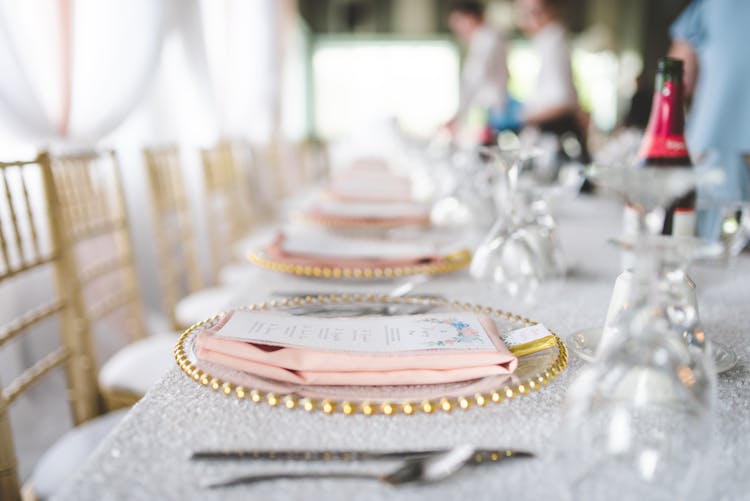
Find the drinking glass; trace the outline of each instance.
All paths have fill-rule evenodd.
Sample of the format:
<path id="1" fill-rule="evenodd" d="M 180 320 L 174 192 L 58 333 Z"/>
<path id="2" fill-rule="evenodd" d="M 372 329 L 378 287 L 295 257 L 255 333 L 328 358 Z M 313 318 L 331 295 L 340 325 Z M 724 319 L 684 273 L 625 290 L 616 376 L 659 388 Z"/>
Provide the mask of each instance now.
<path id="1" fill-rule="evenodd" d="M 639 232 L 633 244 L 636 258 L 628 301 L 632 307 L 622 309 L 608 328 L 607 339 L 600 344 L 596 359 L 585 367 L 571 386 L 563 406 L 559 454 L 574 499 L 610 499 L 615 492 L 618 499 L 697 499 L 710 484 L 714 453 L 715 371 L 707 338 L 696 329 L 698 317 L 684 291 L 675 298 L 675 287 L 664 281 L 681 278 L 669 276 L 686 253 L 691 254 L 698 245 L 694 242 L 669 240 L 657 235 L 662 226 L 666 206 L 695 187 L 699 175 L 688 169 L 610 169 L 600 169 L 594 175 L 596 183 L 616 189 L 637 209 Z"/>
<path id="2" fill-rule="evenodd" d="M 647 277 L 658 283 L 661 299 L 668 307 L 669 319 L 673 331 L 689 343 L 701 338 L 704 353 L 712 359 L 712 366 L 719 372 L 728 371 L 736 365 L 737 355 L 731 347 L 710 339 L 701 327 L 694 284 L 687 274 L 688 265 L 695 259 L 707 260 L 719 257 L 723 251 L 720 243 L 693 237 L 660 236 L 665 210 L 664 200 L 670 193 L 691 191 L 684 186 L 694 186 L 699 181 L 704 187 L 722 183 L 722 172 L 719 168 L 707 167 L 698 171 L 681 167 L 650 169 L 592 166 L 591 176 L 600 184 L 628 200 L 636 196 L 638 204 L 629 203 L 636 211 L 640 233 L 635 240 L 628 237 L 610 240 L 625 251 L 637 253 L 637 247 L 645 242 L 653 255 L 658 257 L 650 267 L 655 277 Z M 587 361 L 593 360 L 615 331 L 611 327 L 616 313 L 623 314 L 635 305 L 630 295 L 636 286 L 635 281 L 646 279 L 643 275 L 638 276 L 631 270 L 627 270 L 618 277 L 604 328 L 585 329 L 571 334 L 566 340 L 573 351 Z M 625 291 L 621 290 L 623 283 L 628 284 Z"/>
<path id="3" fill-rule="evenodd" d="M 698 202 L 698 213 L 700 218 L 703 211 L 714 213 L 716 222 L 712 231 L 705 235 L 707 239 L 718 241 L 723 245 L 724 257 L 727 262 L 732 261 L 747 245 L 750 240 L 750 201 L 736 200 L 703 199 Z"/>
<path id="4" fill-rule="evenodd" d="M 548 211 L 544 200 L 538 197 L 538 191 L 519 188 L 519 179 L 523 164 L 538 155 L 538 151 L 533 149 L 515 148 L 481 147 L 479 151 L 484 161 L 493 166 L 500 174 L 495 189 L 495 202 L 497 218 L 492 227 L 476 250 L 469 270 L 472 277 L 504 286 L 511 295 L 526 295 L 531 293 L 541 281 L 557 278 L 563 275 L 565 270 L 554 220 Z"/>
<path id="5" fill-rule="evenodd" d="M 482 159 L 478 150 L 469 150 L 450 146 L 442 152 L 444 161 L 440 163 L 439 187 L 438 194 L 431 213 L 431 221 L 438 227 L 473 227 L 484 233 L 494 223 L 496 211 L 494 193 L 499 173 Z"/>

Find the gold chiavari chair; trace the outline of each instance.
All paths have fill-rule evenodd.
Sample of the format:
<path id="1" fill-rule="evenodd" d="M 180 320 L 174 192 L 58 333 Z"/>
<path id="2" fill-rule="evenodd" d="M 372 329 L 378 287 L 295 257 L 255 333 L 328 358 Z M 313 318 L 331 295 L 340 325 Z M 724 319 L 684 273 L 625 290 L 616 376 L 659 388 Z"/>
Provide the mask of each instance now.
<path id="1" fill-rule="evenodd" d="M 274 175 L 269 166 L 267 156 L 263 153 L 261 148 L 254 146 L 246 146 L 249 153 L 249 174 L 248 178 L 251 184 L 250 190 L 253 210 L 253 218 L 255 224 L 263 224 L 273 219 L 276 209 L 276 200 L 275 192 L 276 188 Z"/>
<path id="2" fill-rule="evenodd" d="M 330 173 L 330 161 L 328 148 L 326 142 L 314 137 L 308 137 L 298 145 L 300 161 L 303 172 L 303 178 L 307 184 L 317 184 L 326 180 Z"/>
<path id="3" fill-rule="evenodd" d="M 325 143 L 315 138 L 308 138 L 295 143 L 280 143 L 271 149 L 273 156 L 273 160 L 270 165 L 276 177 L 277 195 L 281 198 L 292 196 L 312 185 L 323 181 L 328 176 L 328 151 Z"/>
<path id="4" fill-rule="evenodd" d="M 273 220 L 276 214 L 282 194 L 281 177 L 279 173 L 279 156 L 277 151 L 272 147 L 248 146 L 251 164 L 250 172 L 251 190 L 255 222 L 259 224 L 268 222 Z"/>
<path id="5" fill-rule="evenodd" d="M 253 221 L 253 200 L 251 191 L 250 172 L 246 165 L 250 152 L 241 145 L 227 141 L 221 141 L 213 147 L 201 151 L 205 186 L 208 236 L 212 253 L 213 275 L 216 281 L 221 282 L 221 270 L 235 260 L 233 249 L 237 242 L 247 236 Z"/>
<path id="6" fill-rule="evenodd" d="M 86 151 L 74 154 L 52 156 L 50 164 L 57 204 L 56 209 L 62 216 L 66 245 L 73 253 L 75 269 L 69 279 L 84 302 L 82 313 L 95 338 L 95 344 L 107 359 L 100 367 L 98 378 L 100 390 L 107 410 L 131 406 L 172 364 L 172 350 L 176 341 L 176 332 L 148 334 L 143 312 L 119 165 L 115 152 Z"/>
<path id="7" fill-rule="evenodd" d="M 254 277 L 258 269 L 247 261 L 248 251 L 256 248 L 270 237 L 269 233 L 275 230 L 275 226 L 261 226 L 272 213 L 263 199 L 263 176 L 258 165 L 257 154 L 248 143 L 240 141 L 221 141 L 211 148 L 203 150 L 202 154 L 207 202 L 208 230 L 213 260 L 215 281 L 224 286 L 239 286 L 246 283 Z"/>
<path id="8" fill-rule="evenodd" d="M 232 288 L 224 287 L 201 288 L 200 272 L 190 206 L 185 188 L 179 150 L 174 146 L 157 148 L 145 148 L 144 153 L 152 199 L 153 215 L 165 311 L 172 325 L 177 329 L 183 329 L 224 309 L 236 293 Z"/>
<path id="9" fill-rule="evenodd" d="M 19 306 L 23 313 L 0 326 L 0 348 L 23 336 L 26 341 L 32 333 L 59 330 L 59 343 L 57 347 L 25 370 L 1 390 L 0 397 L 0 498 L 8 501 L 21 499 L 20 482 L 8 407 L 46 376 L 53 376 L 58 368 L 64 369 L 68 389 L 67 394 L 74 424 L 85 423 L 62 437 L 53 447 L 59 454 L 44 456 L 35 469 L 30 486 L 25 487 L 26 498 L 31 497 L 31 487 L 36 488 L 37 484 L 49 488 L 84 459 L 90 450 L 85 444 L 95 443 L 115 417 L 97 418 L 100 408 L 88 326 L 82 313 L 82 300 L 69 281 L 74 269 L 73 257 L 65 245 L 60 215 L 56 209 L 56 197 L 51 176 L 49 156 L 44 153 L 31 162 L 0 162 L 0 287 L 18 288 L 35 284 L 30 294 L 25 294 Z M 49 280 L 49 287 L 38 287 L 40 277 L 45 283 Z M 48 335 L 43 338 L 47 342 L 55 338 Z"/>

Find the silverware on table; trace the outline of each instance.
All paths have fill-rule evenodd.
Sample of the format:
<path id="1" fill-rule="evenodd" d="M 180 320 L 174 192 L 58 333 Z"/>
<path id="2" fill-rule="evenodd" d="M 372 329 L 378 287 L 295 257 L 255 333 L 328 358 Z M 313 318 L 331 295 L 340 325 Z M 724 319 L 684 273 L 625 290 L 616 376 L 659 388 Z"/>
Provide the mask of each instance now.
<path id="1" fill-rule="evenodd" d="M 436 306 L 427 304 L 418 304 L 397 303 L 393 304 L 307 304 L 283 310 L 290 315 L 314 315 L 322 317 L 356 317 L 370 315 L 395 316 L 396 315 L 413 315 L 425 313 L 437 307 Z"/>
<path id="2" fill-rule="evenodd" d="M 273 461 L 374 461 L 415 459 L 433 456 L 445 453 L 452 449 L 444 449 L 381 451 L 355 450 L 204 450 L 194 451 L 191 456 L 191 460 L 250 460 Z M 485 462 L 493 462 L 508 458 L 534 457 L 533 453 L 527 451 L 512 449 L 475 449 L 471 462 L 478 464 Z"/>
<path id="3" fill-rule="evenodd" d="M 406 460 L 401 466 L 389 473 L 384 474 L 368 472 L 329 471 L 283 472 L 266 473 L 245 475 L 224 479 L 208 481 L 202 485 L 207 488 L 227 487 L 275 480 L 314 479 L 367 479 L 380 481 L 392 485 L 399 485 L 407 483 L 434 483 L 452 476 L 473 460 L 476 452 L 473 446 L 463 445 L 435 454 Z"/>
<path id="4" fill-rule="evenodd" d="M 307 297 L 327 296 L 333 294 L 338 294 L 342 291 L 306 290 L 291 290 L 287 291 L 275 290 L 271 292 L 271 296 L 280 298 Z M 390 296 L 395 297 L 405 297 L 405 296 L 426 298 L 431 299 L 445 299 L 445 296 L 441 294 L 431 293 L 424 293 L 420 292 L 409 294 L 408 292 L 396 295 L 392 293 L 399 290 L 395 289 L 392 291 L 388 291 L 376 293 L 369 291 L 352 292 L 348 294 L 372 295 L 373 294 Z"/>
<path id="5" fill-rule="evenodd" d="M 430 280 L 430 276 L 425 274 L 414 275 L 391 290 L 383 294 L 393 297 L 403 297 L 409 295 L 416 287 L 426 283 Z M 316 297 L 321 295 L 325 296 L 336 292 L 334 291 L 306 290 L 276 291 L 271 292 L 272 296 L 283 297 Z M 438 294 L 420 293 L 414 295 L 419 297 L 439 299 L 443 299 L 443 296 Z"/>

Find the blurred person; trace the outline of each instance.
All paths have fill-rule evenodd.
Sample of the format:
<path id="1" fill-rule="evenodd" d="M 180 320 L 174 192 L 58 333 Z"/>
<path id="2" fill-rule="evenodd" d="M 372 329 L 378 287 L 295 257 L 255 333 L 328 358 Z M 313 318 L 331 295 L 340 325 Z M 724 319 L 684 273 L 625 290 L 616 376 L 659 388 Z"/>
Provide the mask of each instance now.
<path id="1" fill-rule="evenodd" d="M 460 43 L 466 46 L 467 50 L 461 74 L 459 106 L 457 112 L 447 125 L 455 133 L 457 128 L 467 127 L 473 130 L 478 129 L 481 136 L 492 136 L 486 127 L 493 116 L 498 123 L 504 114 L 508 100 L 507 89 L 508 73 L 506 60 L 507 56 L 506 42 L 503 34 L 489 26 L 484 19 L 484 5 L 477 1 L 458 1 L 451 4 L 448 17 L 448 24 Z M 480 142 L 487 142 L 491 137 L 482 137 Z"/>
<path id="2" fill-rule="evenodd" d="M 566 124 L 576 122 L 579 110 L 577 94 L 573 82 L 570 49 L 566 30 L 561 21 L 561 11 L 564 0 L 516 0 L 520 29 L 531 38 L 532 45 L 539 58 L 539 71 L 534 89 L 529 99 L 524 105 L 523 119 L 524 124 L 555 129 L 564 128 Z"/>
<path id="3" fill-rule="evenodd" d="M 672 43 L 669 55 L 684 60 L 686 94 L 693 96 L 691 109 L 688 116 L 686 135 L 688 147 L 697 164 L 722 166 L 725 173 L 725 183 L 712 189 L 698 187 L 698 207 L 707 202 L 722 203 L 750 199 L 750 80 L 750 58 L 747 54 L 750 38 L 748 23 L 750 19 L 750 3 L 746 0 L 694 0 L 683 11 L 670 28 Z M 721 222 L 719 209 L 698 210 L 698 234 L 706 238 L 715 238 L 719 236 Z"/>
<path id="4" fill-rule="evenodd" d="M 525 128 L 539 131 L 543 137 L 556 135 L 557 159 L 557 167 L 569 161 L 585 164 L 590 161 L 585 132 L 588 119 L 579 107 L 577 94 L 574 86 L 571 61 L 571 52 L 566 29 L 562 22 L 562 10 L 565 4 L 565 0 L 516 0 L 516 5 L 519 27 L 531 40 L 532 45 L 538 56 L 539 68 L 535 86 L 529 98 L 524 104 L 520 118 Z M 581 190 L 590 192 L 592 187 L 587 180 Z"/>

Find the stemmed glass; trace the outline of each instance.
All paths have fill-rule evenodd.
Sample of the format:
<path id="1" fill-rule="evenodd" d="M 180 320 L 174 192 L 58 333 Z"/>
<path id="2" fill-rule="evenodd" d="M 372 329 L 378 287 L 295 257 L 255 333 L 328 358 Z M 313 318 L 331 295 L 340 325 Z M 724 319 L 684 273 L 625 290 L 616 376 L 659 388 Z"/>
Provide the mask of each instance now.
<path id="1" fill-rule="evenodd" d="M 519 189 L 519 178 L 523 164 L 538 155 L 540 151 L 533 149 L 515 148 L 481 147 L 479 151 L 485 161 L 494 166 L 501 175 L 495 193 L 495 205 L 497 209 L 497 219 L 488 233 L 476 250 L 470 268 L 470 273 L 475 279 L 503 285 L 511 295 L 529 295 L 541 281 L 559 277 L 564 274 L 564 265 L 553 218 L 539 200 L 533 190 Z"/>
<path id="2" fill-rule="evenodd" d="M 699 497 L 700 489 L 710 485 L 713 444 L 713 411 L 715 403 L 715 372 L 708 342 L 699 330 L 697 313 L 684 289 L 677 289 L 669 282 L 671 273 L 686 255 L 694 254 L 699 245 L 694 239 L 676 239 L 657 236 L 662 225 L 666 206 L 700 182 L 708 182 L 710 172 L 697 173 L 688 169 L 671 168 L 666 169 L 602 168 L 592 172 L 595 181 L 619 192 L 637 209 L 639 232 L 633 244 L 636 260 L 628 301 L 631 306 L 620 310 L 610 324 L 594 363 L 586 365 L 571 386 L 564 404 L 559 454 L 575 499 L 608 499 L 614 491 L 620 499 L 683 499 Z"/>
<path id="3" fill-rule="evenodd" d="M 708 229 L 706 237 L 720 242 L 723 246 L 724 259 L 729 264 L 747 245 L 750 240 L 750 201 L 742 200 L 725 200 L 705 198 L 698 202 L 699 218 L 702 211 L 710 212 L 705 216 L 715 215 L 712 219 L 714 224 Z"/>
<path id="4" fill-rule="evenodd" d="M 439 181 L 437 201 L 433 205 L 431 216 L 432 223 L 438 227 L 466 227 L 471 226 L 480 231 L 486 231 L 494 221 L 495 203 L 493 192 L 499 174 L 483 161 L 476 150 L 469 150 L 453 146 L 449 146 L 439 152 L 439 157 L 442 161 L 438 163 L 439 174 L 435 174 Z"/>
<path id="5" fill-rule="evenodd" d="M 660 236 L 664 213 L 664 201 L 673 192 L 698 181 L 703 185 L 720 184 L 722 175 L 719 169 L 706 168 L 693 173 L 692 169 L 681 168 L 659 169 L 636 169 L 625 167 L 611 167 L 591 166 L 590 173 L 598 182 L 626 199 L 640 196 L 641 203 L 631 204 L 637 209 L 638 223 L 641 234 L 634 240 L 627 238 L 613 238 L 610 242 L 631 253 L 646 240 L 650 253 L 659 258 L 652 267 L 658 276 L 659 285 L 664 301 L 668 304 L 672 329 L 681 335 L 686 343 L 700 344 L 703 350 L 713 358 L 713 365 L 717 372 L 727 371 L 736 365 L 737 356 L 731 347 L 715 341 L 707 342 L 706 335 L 700 324 L 695 286 L 686 271 L 690 263 L 696 259 L 707 260 L 721 256 L 726 247 L 721 243 L 693 237 Z M 634 283 L 647 277 L 639 276 L 632 270 L 626 270 L 617 278 L 604 327 L 581 330 L 570 335 L 567 341 L 572 350 L 587 361 L 593 360 L 607 343 L 615 330 L 611 327 L 623 313 L 634 306 L 631 296 L 633 289 L 644 285 Z"/>

